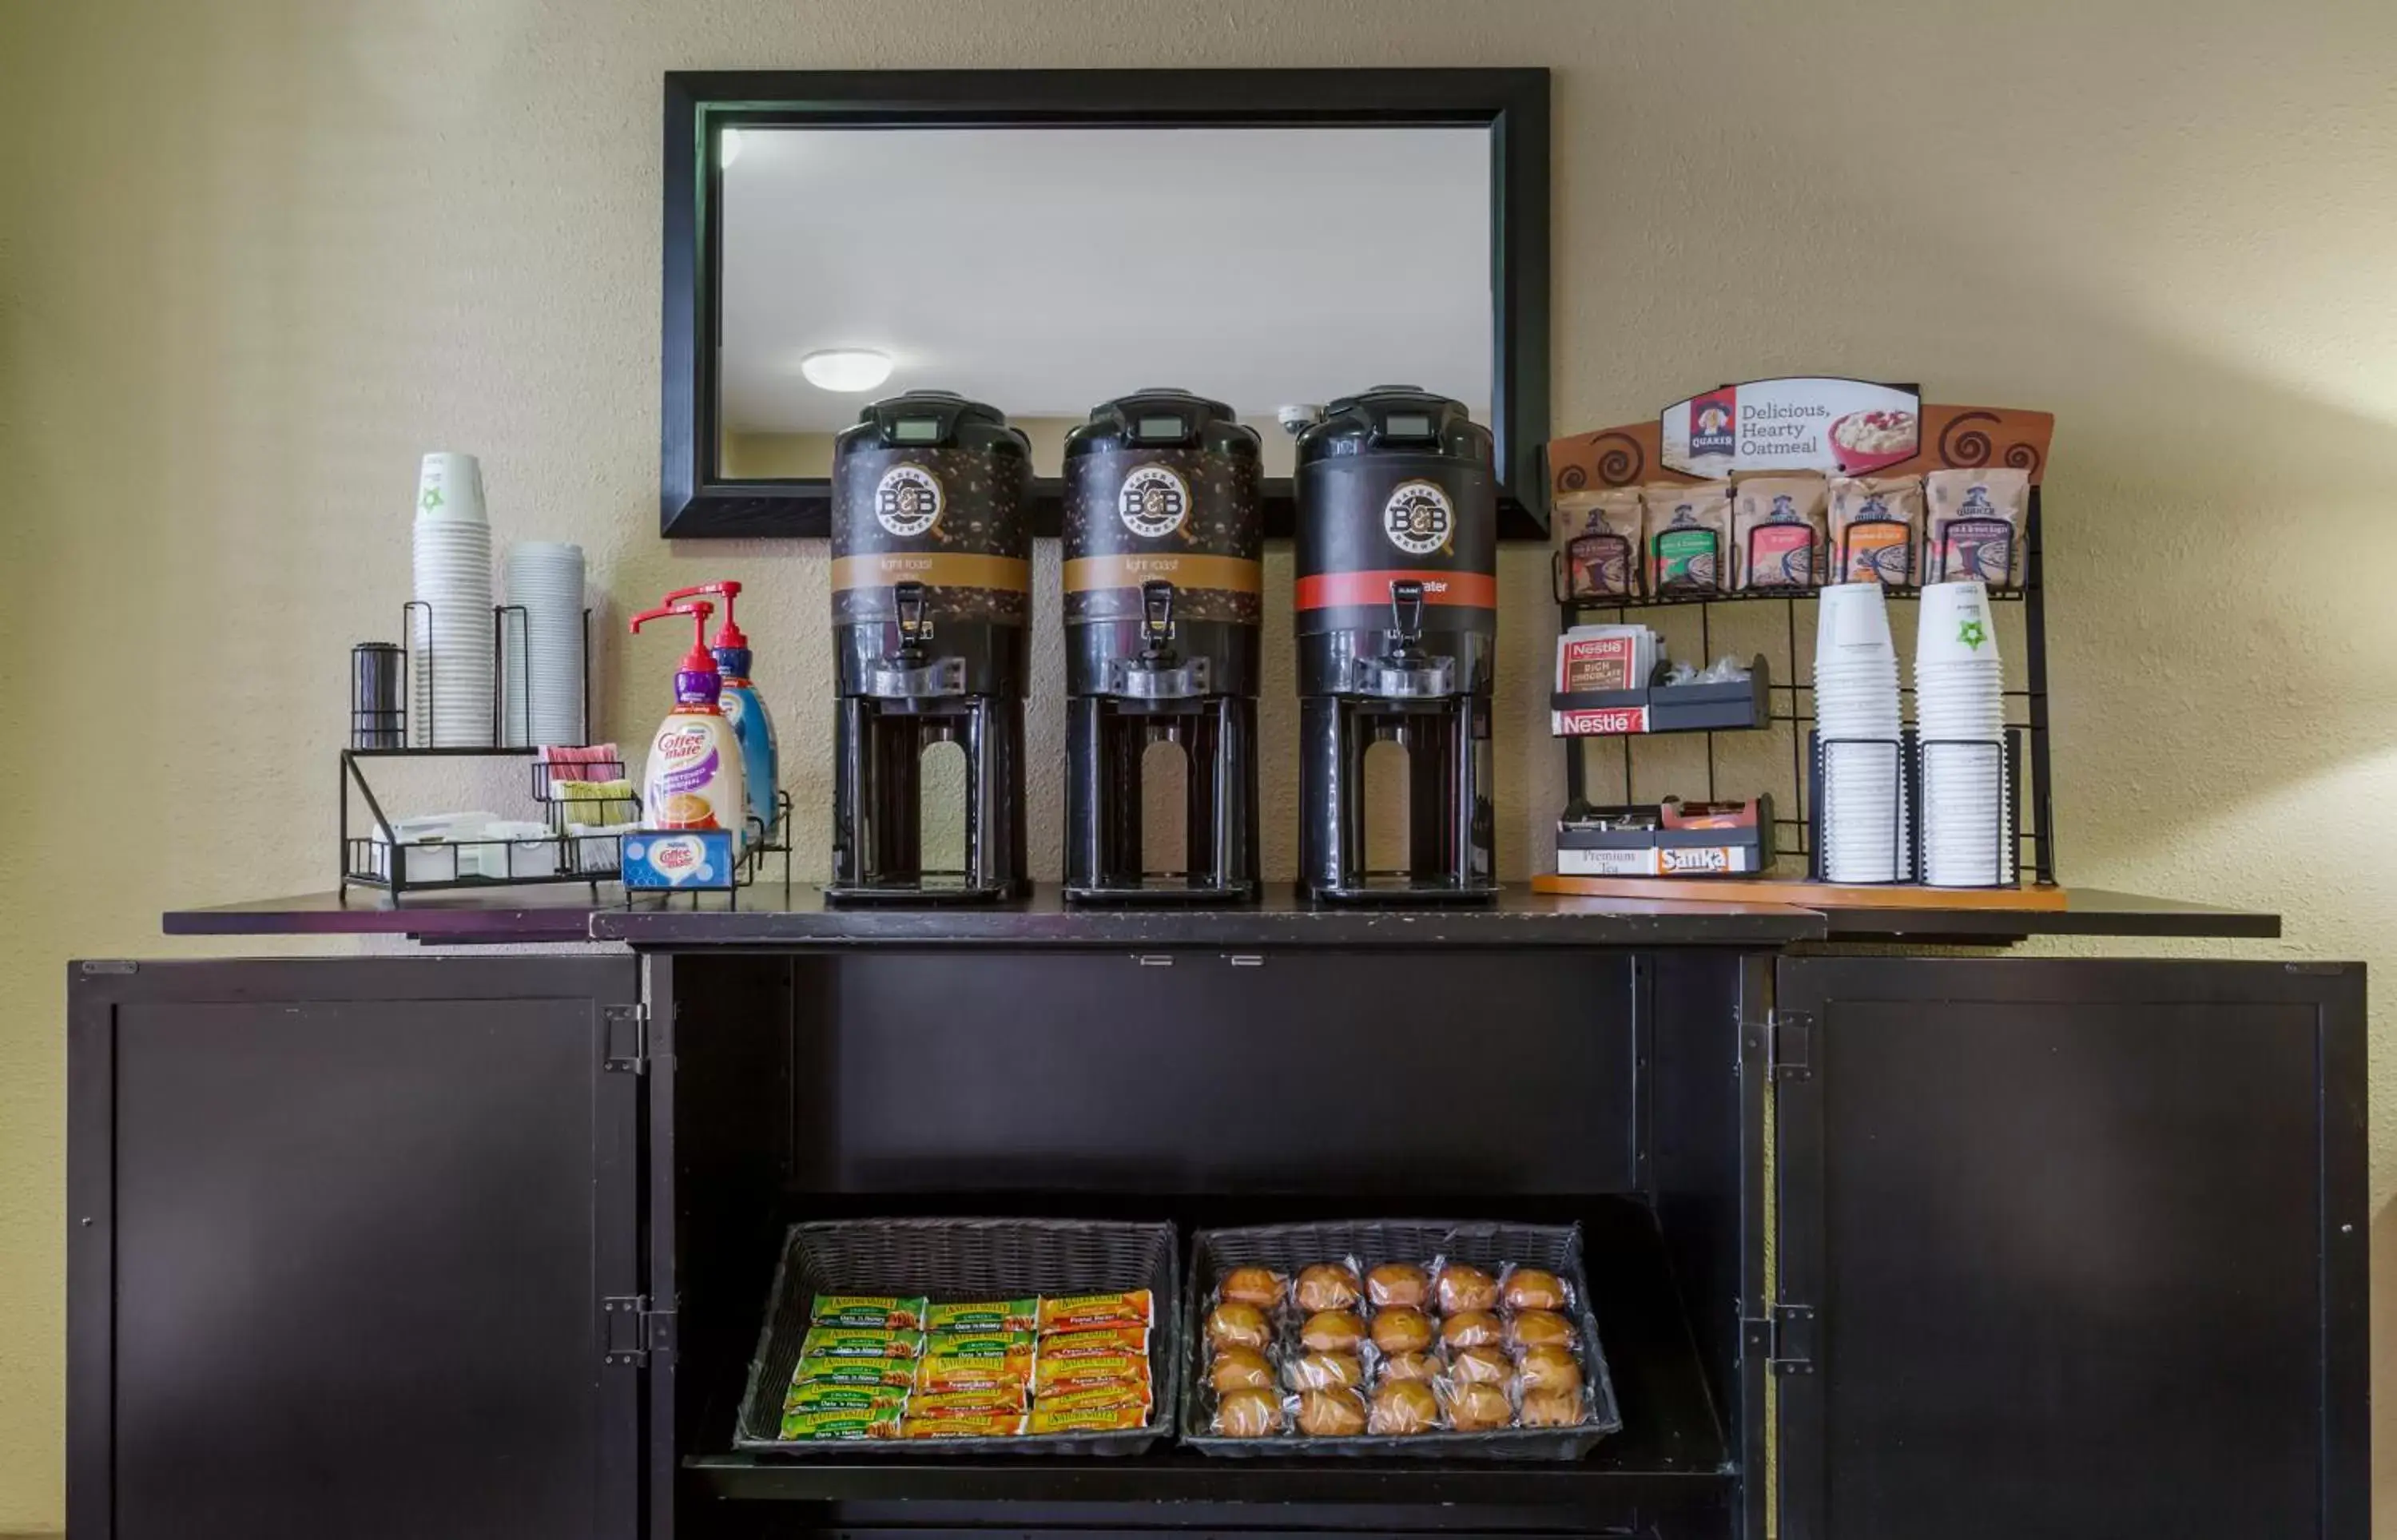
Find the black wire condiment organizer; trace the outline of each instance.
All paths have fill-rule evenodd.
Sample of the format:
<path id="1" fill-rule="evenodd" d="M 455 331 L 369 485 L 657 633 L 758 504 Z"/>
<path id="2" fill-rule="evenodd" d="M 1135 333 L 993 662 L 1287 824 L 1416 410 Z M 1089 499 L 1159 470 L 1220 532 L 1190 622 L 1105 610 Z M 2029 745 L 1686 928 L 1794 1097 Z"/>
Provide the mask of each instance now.
<path id="1" fill-rule="evenodd" d="M 402 605 L 403 634 L 424 644 L 366 643 L 353 648 L 350 747 L 341 750 L 339 803 L 340 892 L 359 886 L 382 891 L 397 903 L 407 895 L 488 887 L 581 883 L 593 889 L 622 875 L 622 833 L 578 832 L 575 826 L 602 827 L 639 823 L 640 799 L 629 784 L 605 796 L 566 794 L 570 786 L 630 781 L 623 760 L 551 761 L 531 744 L 528 613 L 523 605 L 493 606 L 493 701 L 490 746 L 436 747 L 433 605 L 422 600 Z M 542 835 L 402 843 L 373 787 L 367 766 L 375 761 L 529 759 L 529 792 L 547 831 Z M 790 886 L 791 798 L 778 787 L 774 829 L 749 815 L 733 889 L 759 881 L 770 857 L 780 856 L 782 885 Z M 590 609 L 583 610 L 580 738 L 590 737 Z M 424 710 L 417 711 L 411 657 L 423 657 Z M 354 835 L 353 813 L 362 803 L 371 832 Z M 512 661 L 519 717 L 512 724 L 507 716 Z M 577 809 L 593 810 L 592 819 L 575 818 Z"/>
<path id="2" fill-rule="evenodd" d="M 1644 586 L 1636 571 L 1644 552 L 1618 533 L 1592 532 L 1568 543 L 1566 557 L 1552 557 L 1552 582 L 1564 625 L 1620 621 L 1651 609 L 1696 614 L 1701 666 L 1714 657 L 1717 611 L 1737 614 L 1777 604 L 1783 610 L 1777 658 L 1767 653 L 1769 710 L 1751 726 L 1691 728 L 1704 737 L 1703 797 L 1712 803 L 1725 796 L 1721 734 L 1776 730 L 1788 737 L 1788 777 L 1777 784 L 1734 787 L 1733 795 L 1773 795 L 1779 850 L 1806 859 L 1810 873 L 1818 870 L 1820 783 L 1814 741 L 1814 715 L 1809 646 L 1801 649 L 1800 605 L 1813 604 L 1817 589 L 1783 587 L 1727 588 L 1730 575 L 1719 558 L 1707 583 L 1684 581 L 1658 592 L 1622 591 L 1575 594 L 1568 582 L 1568 559 L 1578 574 L 1614 574 L 1622 590 Z M 2056 879 L 2047 641 L 2045 629 L 2041 489 L 2033 485 L 2019 532 L 2002 521 L 1951 522 L 1935 530 L 1909 529 L 1905 570 L 1933 583 L 1948 579 L 1936 567 L 1953 543 L 1977 547 L 1990 600 L 2022 606 L 2022 656 L 2006 659 L 2004 737 L 1999 745 L 1974 744 L 1978 752 L 2002 751 L 2005 761 L 2000 831 L 2014 854 L 2000 874 L 2051 884 Z M 1672 728 L 1652 726 L 1646 733 L 1616 735 L 1611 751 L 1604 737 L 1566 737 L 1566 819 L 1587 818 L 1597 806 L 1650 803 L 1667 794 L 1695 798 L 1699 787 L 1656 783 L 1654 765 L 1641 766 Z M 1842 571 L 1848 555 L 1841 544 L 1817 537 L 1812 566 L 1816 573 Z M 1592 791 L 1612 759 L 1620 794 L 1600 798 Z M 2016 538 L 2022 545 L 2022 583 L 1988 579 L 1987 571 L 2014 572 Z M 1918 599 L 1918 585 L 1885 583 L 1891 600 Z M 1915 752 L 1901 749 L 1910 767 L 1906 778 L 1919 780 L 1921 765 Z M 1906 800 L 1907 817 L 1920 817 L 1920 795 Z"/>

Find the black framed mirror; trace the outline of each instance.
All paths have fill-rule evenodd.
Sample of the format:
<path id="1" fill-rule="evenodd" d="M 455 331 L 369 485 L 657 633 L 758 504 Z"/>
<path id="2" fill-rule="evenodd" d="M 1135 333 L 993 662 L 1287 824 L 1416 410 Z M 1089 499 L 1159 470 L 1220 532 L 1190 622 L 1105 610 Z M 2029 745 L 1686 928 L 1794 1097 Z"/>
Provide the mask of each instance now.
<path id="1" fill-rule="evenodd" d="M 1034 440 L 1037 533 L 1056 533 L 1061 437 L 1096 403 L 1150 386 L 1183 387 L 1228 403 L 1266 439 L 1266 531 L 1291 532 L 1290 440 L 1306 407 L 1399 379 L 1462 400 L 1495 433 L 1503 535 L 1545 538 L 1541 463 L 1548 421 L 1548 77 L 1546 69 L 668 73 L 664 95 L 662 533 L 674 538 L 824 536 L 829 530 L 831 440 L 870 401 L 908 389 L 950 389 L 998 406 Z"/>

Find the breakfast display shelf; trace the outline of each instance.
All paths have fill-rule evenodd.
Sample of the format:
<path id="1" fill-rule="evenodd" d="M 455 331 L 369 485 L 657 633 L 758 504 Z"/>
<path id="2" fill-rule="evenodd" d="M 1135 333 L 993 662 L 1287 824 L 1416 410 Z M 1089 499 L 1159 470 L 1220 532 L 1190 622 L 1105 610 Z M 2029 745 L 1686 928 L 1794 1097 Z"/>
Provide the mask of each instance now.
<path id="1" fill-rule="evenodd" d="M 1683 783 L 1634 789 L 1642 770 L 1640 748 L 1655 732 L 1565 735 L 1567 816 L 1584 816 L 1600 802 L 1636 805 L 1669 794 L 1688 800 L 1751 799 L 1768 790 L 1774 795 L 1778 850 L 1811 864 L 1814 855 L 1809 735 L 1814 724 L 1812 689 L 1805 668 L 1815 590 L 1672 593 L 1616 598 L 1572 598 L 1565 593 L 1561 567 L 1551 560 L 1562 626 L 1624 619 L 1648 610 L 1694 611 L 1697 617 L 1701 662 L 1713 657 L 1713 613 L 1723 606 L 1738 612 L 1777 603 L 1785 611 L 1778 653 L 1768 657 L 1774 678 L 1762 691 L 1768 704 L 1759 722 L 1734 725 L 1785 731 L 1788 737 L 1788 777 L 1772 786 L 1726 783 L 1716 727 L 1704 729 L 1704 788 Z M 2019 588 L 1991 587 L 1990 599 L 2022 606 L 2023 657 L 2007 659 L 2006 728 L 2024 738 L 2012 804 L 2017 868 L 2027 884 L 2054 884 L 2056 871 L 2042 528 L 2042 488 L 2030 486 L 2023 537 L 2025 581 Z M 1597 796 L 1591 788 L 1599 766 L 1592 741 L 1613 737 L 1619 795 Z M 1908 603 L 1919 598 L 1919 588 L 1890 586 L 1890 599 Z"/>

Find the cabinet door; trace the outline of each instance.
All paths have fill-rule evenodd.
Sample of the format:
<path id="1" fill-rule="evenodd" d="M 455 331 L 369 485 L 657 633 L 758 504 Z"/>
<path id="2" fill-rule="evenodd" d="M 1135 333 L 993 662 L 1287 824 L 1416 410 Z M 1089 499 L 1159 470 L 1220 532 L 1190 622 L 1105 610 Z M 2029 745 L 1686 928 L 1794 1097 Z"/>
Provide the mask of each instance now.
<path id="1" fill-rule="evenodd" d="M 1775 1070 L 1780 1236 L 1774 1354 L 1780 1417 L 1781 1531 L 1787 1540 L 2116 1540 L 2131 1534 L 2189 1540 L 2364 1540 L 2368 1523 L 2364 973 L 2360 965 L 2032 960 L 1791 959 L 1779 964 Z"/>
<path id="2" fill-rule="evenodd" d="M 637 1290 L 636 1076 L 602 1069 L 637 987 L 631 959 L 517 957 L 78 964 L 70 969 L 69 1519 L 77 1540 L 229 1540 L 630 1536 L 637 1530 L 638 1366 L 608 1360 L 609 1298 Z"/>

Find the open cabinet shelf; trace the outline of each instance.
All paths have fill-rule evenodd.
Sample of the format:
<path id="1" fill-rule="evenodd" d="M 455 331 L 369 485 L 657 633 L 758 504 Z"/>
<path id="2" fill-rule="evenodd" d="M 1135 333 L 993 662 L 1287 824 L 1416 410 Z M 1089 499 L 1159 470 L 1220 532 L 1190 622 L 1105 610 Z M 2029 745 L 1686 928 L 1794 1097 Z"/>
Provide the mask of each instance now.
<path id="1" fill-rule="evenodd" d="M 1212 1458 L 1172 1444 L 1130 1458 L 949 1457 L 928 1454 L 879 1454 L 862 1445 L 854 1457 L 707 1453 L 685 1459 L 683 1480 L 693 1489 L 722 1499 L 837 1503 L 884 1502 L 1049 1505 L 1307 1505 L 1336 1507 L 1421 1505 L 1547 1510 L 1560 1526 L 1614 1525 L 1663 1508 L 1718 1507 L 1729 1499 L 1735 1472 L 1654 1215 L 1635 1198 L 1486 1203 L 1502 1216 L 1582 1222 L 1594 1311 L 1626 1427 L 1575 1462 L 1286 1457 Z M 1063 1193 L 877 1200 L 881 1207 L 930 1212 L 1066 1213 L 1088 1204 Z M 1249 1201 L 1156 1201 L 1151 1211 L 1175 1215 L 1186 1243 L 1190 1226 L 1256 1210 Z M 1362 1197 L 1268 1204 L 1279 1217 L 1385 1211 L 1390 1200 Z M 795 1197 L 794 1216 L 822 1217 L 819 1208 Z"/>
<path id="2" fill-rule="evenodd" d="M 1274 952 L 1240 967 L 1217 953 L 1184 953 L 1170 969 L 1106 954 L 785 954 L 652 966 L 672 993 L 671 1051 L 652 1091 L 673 1096 L 676 1179 L 652 1210 L 676 1256 L 675 1374 L 658 1413 L 677 1427 L 673 1459 L 651 1472 L 676 1494 L 679 1537 L 944 1528 L 1699 1534 L 1722 1532 L 1741 1504 L 1747 1368 L 1734 1300 L 1747 1232 L 1734 1171 L 1740 1099 L 1734 962 L 1694 968 L 1614 953 L 1503 949 L 1353 960 L 1310 950 Z M 1196 1229 L 1341 1218 L 1500 1219 L 1581 1226 L 1590 1303 L 1625 1427 L 1579 1461 L 1202 1454 L 1169 1440 L 1136 1457 L 894 1454 L 862 1445 L 798 1456 L 734 1451 L 732 1431 L 787 1225 L 906 1215 L 1172 1221 L 1186 1263 Z M 1510 1032 L 1542 1076 L 1425 1074 L 1483 1000 L 1511 989 Z M 1716 1025 L 1652 1042 L 1646 1014 L 1659 997 Z M 1648 1138 L 1654 1109 L 1668 1102 L 1698 1128 Z M 1070 1109 L 1041 1099 L 1072 1066 Z"/>

